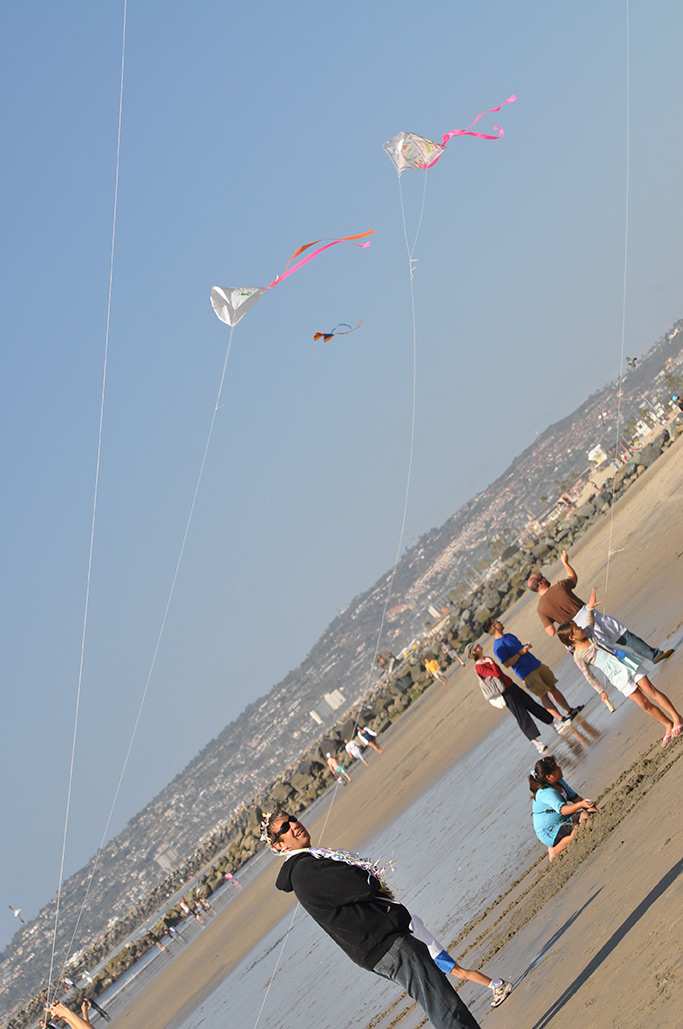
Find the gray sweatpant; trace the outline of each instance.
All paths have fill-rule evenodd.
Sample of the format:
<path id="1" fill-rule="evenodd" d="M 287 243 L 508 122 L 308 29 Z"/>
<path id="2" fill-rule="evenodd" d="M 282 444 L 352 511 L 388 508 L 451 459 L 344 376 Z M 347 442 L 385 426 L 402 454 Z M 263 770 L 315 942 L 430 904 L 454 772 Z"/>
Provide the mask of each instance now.
<path id="1" fill-rule="evenodd" d="M 426 945 L 410 934 L 398 937 L 387 952 L 374 967 L 375 973 L 400 985 L 417 1003 L 424 1011 L 434 1029 L 480 1029 L 479 1025 L 450 984 L 448 978 L 435 964 Z"/>

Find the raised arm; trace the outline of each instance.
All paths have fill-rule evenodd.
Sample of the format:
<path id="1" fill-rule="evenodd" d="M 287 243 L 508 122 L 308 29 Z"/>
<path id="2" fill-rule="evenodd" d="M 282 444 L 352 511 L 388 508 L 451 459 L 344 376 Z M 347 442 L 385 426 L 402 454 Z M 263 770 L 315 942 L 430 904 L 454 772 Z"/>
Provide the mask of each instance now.
<path id="1" fill-rule="evenodd" d="M 49 1010 L 50 1014 L 63 1020 L 73 1029 L 90 1029 L 91 1025 L 90 1020 L 86 1021 L 78 1014 L 74 1012 L 63 1003 L 59 1002 L 52 1004 Z"/>
<path id="2" fill-rule="evenodd" d="M 578 577 L 576 572 L 569 562 L 569 556 L 567 550 L 562 550 L 560 559 L 566 574 L 566 577 L 571 581 L 573 585 L 577 585 Z"/>

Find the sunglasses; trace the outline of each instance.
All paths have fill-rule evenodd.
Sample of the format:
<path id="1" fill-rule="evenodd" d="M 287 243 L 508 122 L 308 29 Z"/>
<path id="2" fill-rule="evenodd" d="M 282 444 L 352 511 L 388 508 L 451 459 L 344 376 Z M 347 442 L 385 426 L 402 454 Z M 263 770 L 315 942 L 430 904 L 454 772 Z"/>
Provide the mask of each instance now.
<path id="1" fill-rule="evenodd" d="M 292 816 L 288 815 L 278 830 L 274 831 L 271 835 L 271 840 L 274 842 L 289 831 L 293 825 L 299 824 L 297 819 Z"/>

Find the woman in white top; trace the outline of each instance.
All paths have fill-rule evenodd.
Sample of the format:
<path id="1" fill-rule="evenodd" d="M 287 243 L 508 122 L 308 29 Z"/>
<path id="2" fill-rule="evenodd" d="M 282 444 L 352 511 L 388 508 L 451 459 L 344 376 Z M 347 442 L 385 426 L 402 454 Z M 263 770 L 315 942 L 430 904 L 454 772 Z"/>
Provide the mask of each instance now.
<path id="1" fill-rule="evenodd" d="M 588 636 L 586 629 L 590 629 L 590 623 L 584 630 L 571 621 L 558 627 L 557 635 L 565 645 L 573 648 L 574 660 L 591 686 L 598 692 L 604 701 L 607 695 L 603 687 L 590 670 L 590 666 L 597 668 L 616 689 L 635 703 L 647 714 L 663 725 L 665 732 L 661 742 L 665 748 L 673 738 L 680 736 L 683 729 L 683 718 L 665 694 L 653 685 L 642 666 L 631 660 L 623 662 Z M 594 590 L 586 607 L 591 616 L 597 601 Z"/>

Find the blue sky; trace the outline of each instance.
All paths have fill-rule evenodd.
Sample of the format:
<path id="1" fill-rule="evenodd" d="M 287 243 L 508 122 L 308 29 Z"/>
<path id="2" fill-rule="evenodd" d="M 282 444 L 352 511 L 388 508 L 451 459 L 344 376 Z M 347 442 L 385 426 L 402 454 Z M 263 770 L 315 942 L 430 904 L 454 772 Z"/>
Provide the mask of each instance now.
<path id="1" fill-rule="evenodd" d="M 210 416 L 226 335 L 207 305 L 210 285 L 268 282 L 299 242 L 374 227 L 378 234 L 371 250 L 337 247 L 262 300 L 240 326 L 187 554 L 114 825 L 117 829 L 225 725 L 302 658 L 334 614 L 390 565 L 396 544 L 407 460 L 409 307 L 396 178 L 381 144 L 401 128 L 434 137 L 515 91 L 521 100 L 500 115 L 507 132 L 502 144 L 456 139 L 430 177 L 416 280 L 418 320 L 417 440 L 407 539 L 440 522 L 499 472 L 533 437 L 617 371 L 624 225 L 624 5 L 618 0 L 572 5 L 345 3 L 260 4 L 252 11 L 209 2 L 189 7 L 149 1 L 130 3 L 119 222 L 99 516 L 67 873 L 80 866 L 97 845 L 152 652 Z M 56 889 L 84 587 L 102 358 L 120 47 L 119 3 L 2 8 L 0 77 L 6 102 L 0 196 L 4 242 L 1 447 L 4 472 L 2 654 L 4 746 L 0 759 L 6 832 L 0 875 L 6 899 L 34 912 Z M 646 347 L 683 313 L 681 290 L 680 4 L 632 4 L 632 208 L 627 353 Z M 362 318 L 363 330 L 329 348 L 312 347 L 313 330 Z M 421 181 L 403 177 L 409 218 L 418 213 Z M 0 942 L 15 928 L 2 916 Z"/>

